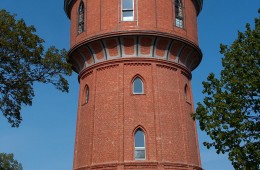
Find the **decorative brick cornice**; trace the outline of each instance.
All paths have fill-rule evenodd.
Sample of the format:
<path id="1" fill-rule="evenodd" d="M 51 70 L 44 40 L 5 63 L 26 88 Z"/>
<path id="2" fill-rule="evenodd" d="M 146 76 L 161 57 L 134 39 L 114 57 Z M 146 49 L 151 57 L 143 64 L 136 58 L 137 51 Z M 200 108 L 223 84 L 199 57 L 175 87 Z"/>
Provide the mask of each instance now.
<path id="1" fill-rule="evenodd" d="M 92 65 L 84 69 L 79 73 L 78 78 L 79 80 L 86 75 L 95 69 L 100 70 L 110 68 L 112 65 L 112 68 L 121 64 L 125 65 L 126 66 L 135 66 L 139 65 L 150 66 L 153 64 L 157 65 L 155 66 L 163 67 L 167 69 L 172 69 L 174 72 L 176 68 L 177 69 L 176 72 L 179 68 L 183 73 L 182 74 L 186 76 L 190 79 L 192 78 L 191 73 L 186 67 L 182 65 L 177 63 L 164 60 L 160 59 L 152 58 L 123 58 L 119 59 L 109 60 Z"/>
<path id="2" fill-rule="evenodd" d="M 187 39 L 177 35 L 159 31 L 149 30 L 136 30 L 118 31 L 117 29 L 117 31 L 106 33 L 94 35 L 85 39 L 72 47 L 70 49 L 68 54 L 70 55 L 75 50 L 81 46 L 85 44 L 89 43 L 102 39 L 117 37 L 128 36 L 149 36 L 162 37 L 171 39 L 175 40 L 180 41 L 193 47 L 194 48 L 202 55 L 202 53 L 198 45 Z"/>
<path id="3" fill-rule="evenodd" d="M 135 62 L 131 63 L 124 63 L 124 65 L 131 66 L 149 66 L 152 64 L 150 63 L 144 63 Z"/>
<path id="4" fill-rule="evenodd" d="M 81 79 L 83 79 L 88 76 L 92 74 L 93 72 L 93 70 L 92 70 L 88 72 L 87 72 L 83 75 L 82 75 Z"/>
<path id="5" fill-rule="evenodd" d="M 170 66 L 160 64 L 156 64 L 157 66 L 162 68 L 169 69 L 174 71 L 178 71 L 176 70 L 178 69 Z"/>
<path id="6" fill-rule="evenodd" d="M 192 79 L 190 78 L 192 77 L 191 74 L 189 74 L 183 71 L 181 71 L 181 74 L 188 78 L 188 79 Z"/>
<path id="7" fill-rule="evenodd" d="M 85 41 L 85 43 L 78 44 L 70 50 L 68 63 L 69 61 L 74 67 L 74 71 L 78 73 L 85 69 L 85 68 L 105 61 L 118 59 L 129 58 L 153 58 L 160 59 L 180 64 L 186 67 L 191 71 L 195 69 L 199 64 L 202 58 L 202 54 L 198 46 L 188 41 L 183 40 L 169 36 L 165 37 L 160 35 L 153 36 L 146 33 L 142 35 L 120 35 L 112 37 L 108 39 L 100 37 L 94 41 Z M 108 48 L 110 42 L 114 43 L 114 47 Z M 155 39 L 157 43 L 154 43 Z"/>
<path id="8" fill-rule="evenodd" d="M 112 64 L 114 65 L 110 65 L 99 68 L 97 68 L 97 71 L 102 71 L 108 69 L 114 68 L 120 65 L 118 64 Z"/>

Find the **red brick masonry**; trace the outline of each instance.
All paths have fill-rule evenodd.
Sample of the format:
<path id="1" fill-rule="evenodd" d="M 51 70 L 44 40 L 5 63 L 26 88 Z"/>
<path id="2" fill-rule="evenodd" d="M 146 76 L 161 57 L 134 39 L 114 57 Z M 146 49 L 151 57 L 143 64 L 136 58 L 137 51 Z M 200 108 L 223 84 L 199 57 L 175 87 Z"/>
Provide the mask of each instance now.
<path id="1" fill-rule="evenodd" d="M 186 85 L 190 88 L 190 73 L 186 68 L 179 64 L 158 59 L 144 58 L 136 58 L 134 59 L 121 59 L 103 62 L 89 67 L 80 73 L 80 91 L 76 140 L 75 149 L 75 157 L 74 168 L 89 167 L 96 169 L 103 169 L 105 166 L 122 169 L 156 169 L 160 167 L 163 169 L 198 169 L 200 164 L 196 131 L 195 124 L 190 115 L 193 109 L 192 96 L 186 100 L 184 96 L 184 90 Z M 144 130 L 146 138 L 146 161 L 134 161 L 134 132 L 139 126 Z M 140 76 L 144 83 L 144 94 L 138 95 L 132 94 L 132 80 L 136 75 Z M 85 103 L 85 90 L 86 84 L 90 91 L 89 103 Z"/>
<path id="2" fill-rule="evenodd" d="M 201 166 L 195 121 L 190 116 L 194 109 L 191 87 L 191 73 L 199 64 L 202 58 L 202 54 L 198 46 L 197 27 L 197 16 L 200 10 L 198 3 L 202 0 L 183 0 L 184 8 L 184 29 L 175 26 L 174 1 L 170 0 L 134 0 L 134 21 L 126 22 L 121 21 L 121 0 L 83 0 L 85 8 L 85 31 L 78 35 L 78 8 L 81 0 L 70 0 L 70 4 L 69 16 L 71 20 L 71 48 L 69 52 L 69 62 L 73 64 L 73 68 L 79 75 L 80 88 L 74 160 L 74 170 L 88 170 L 92 169 L 105 170 L 120 170 L 129 169 L 152 170 L 156 169 L 161 170 L 167 169 L 172 170 L 201 170 Z M 143 130 L 145 137 L 146 160 L 134 160 L 134 132 L 139 128 Z M 144 85 L 144 94 L 132 94 L 133 80 L 137 77 L 141 78 Z M 86 89 L 89 89 L 89 97 L 86 103 Z M 69 0 L 65 0 L 65 4 L 69 2 Z"/>

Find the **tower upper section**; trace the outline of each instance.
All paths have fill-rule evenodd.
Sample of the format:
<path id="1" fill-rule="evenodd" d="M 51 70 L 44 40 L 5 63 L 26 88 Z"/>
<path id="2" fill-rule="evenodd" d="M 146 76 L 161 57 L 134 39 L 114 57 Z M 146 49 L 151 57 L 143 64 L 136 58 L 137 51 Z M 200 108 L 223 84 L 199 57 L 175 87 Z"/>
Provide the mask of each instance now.
<path id="1" fill-rule="evenodd" d="M 69 53 L 69 61 L 73 64 L 75 72 L 79 72 L 90 65 L 103 61 L 113 59 L 135 57 L 146 57 L 162 59 L 175 62 L 185 66 L 191 71 L 197 67 L 201 60 L 202 54 L 198 46 L 197 21 L 197 17 L 202 8 L 203 0 L 64 0 L 64 8 L 67 15 L 71 21 L 71 49 Z"/>

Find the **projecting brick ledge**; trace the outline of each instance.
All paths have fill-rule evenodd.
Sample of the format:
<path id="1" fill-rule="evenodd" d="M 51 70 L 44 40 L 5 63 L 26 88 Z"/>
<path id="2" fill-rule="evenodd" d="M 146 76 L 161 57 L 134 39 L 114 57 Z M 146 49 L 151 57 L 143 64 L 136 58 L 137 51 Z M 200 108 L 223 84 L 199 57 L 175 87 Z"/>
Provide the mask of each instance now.
<path id="1" fill-rule="evenodd" d="M 191 71 L 195 69 L 199 64 L 202 58 L 202 54 L 199 48 L 194 44 L 175 37 L 164 36 L 146 35 L 123 35 L 119 36 L 115 36 L 104 38 L 95 38 L 81 43 L 72 48 L 69 53 L 69 61 L 73 66 L 74 72 L 80 73 L 84 69 L 92 65 L 109 60 L 124 58 L 151 58 L 160 59 L 172 62 L 177 63 L 186 67 Z"/>
<path id="2" fill-rule="evenodd" d="M 162 163 L 156 162 L 126 162 L 122 163 L 115 163 L 99 164 L 95 164 L 91 166 L 81 167 L 74 170 L 105 170 L 103 169 L 108 170 L 157 170 L 155 169 L 166 170 L 203 170 L 202 168 L 195 165 L 191 165 L 179 163 L 175 163 L 161 162 Z"/>

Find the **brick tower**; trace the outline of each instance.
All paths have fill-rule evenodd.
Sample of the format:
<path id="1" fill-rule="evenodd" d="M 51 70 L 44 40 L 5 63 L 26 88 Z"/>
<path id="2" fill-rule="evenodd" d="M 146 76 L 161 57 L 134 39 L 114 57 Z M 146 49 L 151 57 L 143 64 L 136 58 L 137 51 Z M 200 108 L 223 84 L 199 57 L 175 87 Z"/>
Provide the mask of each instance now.
<path id="1" fill-rule="evenodd" d="M 88 170 L 92 169 L 121 170 L 128 169 L 157 170 L 200 170 L 201 167 L 195 121 L 190 117 L 194 107 L 191 89 L 191 73 L 199 64 L 202 58 L 202 54 L 198 45 L 197 22 L 197 17 L 202 8 L 203 0 L 64 0 L 65 11 L 71 22 L 71 36 L 69 56 L 68 60 L 73 66 L 73 70 L 78 73 L 78 78 L 80 86 L 74 157 L 74 170 Z"/>

